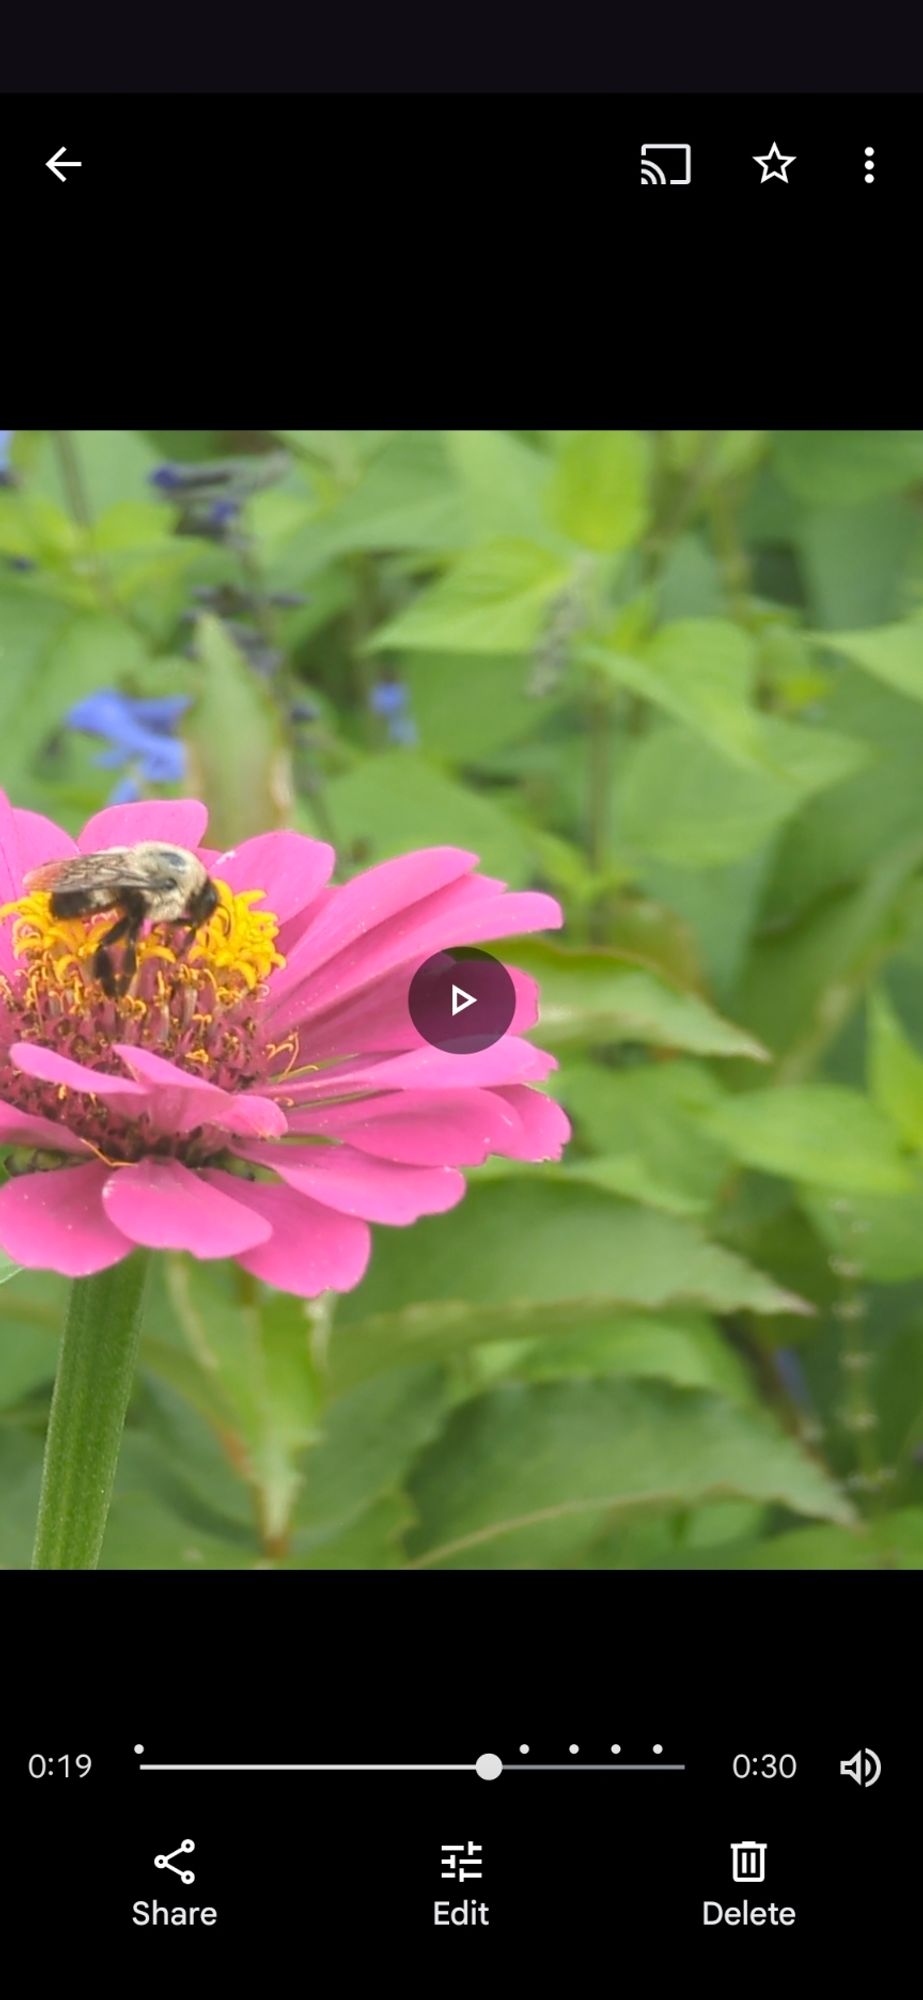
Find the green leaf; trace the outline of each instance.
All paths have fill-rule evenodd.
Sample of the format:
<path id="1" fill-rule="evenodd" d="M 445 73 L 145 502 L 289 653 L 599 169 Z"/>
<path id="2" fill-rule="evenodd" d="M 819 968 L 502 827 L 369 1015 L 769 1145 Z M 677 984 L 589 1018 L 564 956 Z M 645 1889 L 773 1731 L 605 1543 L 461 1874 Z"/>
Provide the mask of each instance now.
<path id="1" fill-rule="evenodd" d="M 707 1126 L 735 1156 L 749 1166 L 825 1188 L 886 1193 L 904 1191 L 912 1186 L 912 1173 L 901 1158 L 894 1135 L 882 1114 L 861 1094 L 842 1085 L 825 1083 L 779 1086 L 728 1098 L 708 1115 Z"/>
<path id="2" fill-rule="evenodd" d="M 265 1543 L 278 1544 L 284 1535 L 302 1479 L 306 1451 L 320 1434 L 321 1395 L 311 1336 L 311 1314 L 303 1301 L 262 1288 L 233 1266 L 175 1256 L 160 1262 L 167 1296 L 153 1299 L 149 1334 L 143 1350 L 144 1362 L 205 1417 L 231 1457 L 237 1476 L 249 1489 Z M 181 1325 L 188 1345 L 176 1347 L 171 1317 Z"/>
<path id="3" fill-rule="evenodd" d="M 546 507 L 546 494 L 551 474 L 551 462 L 546 456 L 504 430 L 446 430 L 445 438 L 448 461 L 455 471 L 469 515 L 469 539 L 481 541 L 514 536 L 535 543 L 547 541 L 560 546 L 560 539 L 549 532 Z"/>
<path id="4" fill-rule="evenodd" d="M 756 1542 L 733 1542 L 724 1547 L 708 1549 L 669 1559 L 661 1566 L 676 1568 L 778 1569 L 913 1570 L 923 1568 L 923 1509 L 907 1509 L 849 1527 L 836 1526 L 799 1528 Z"/>
<path id="5" fill-rule="evenodd" d="M 872 1098 L 879 1108 L 890 1120 L 907 1145 L 916 1150 L 923 1150 L 923 1058 L 914 1049 L 884 991 L 880 988 L 871 998 L 869 1007 L 868 1081 Z"/>
<path id="6" fill-rule="evenodd" d="M 391 441 L 400 438 L 401 433 L 387 430 L 278 430 L 272 433 L 282 444 L 296 452 L 319 459 L 339 477 L 349 479 L 355 477 L 363 461 L 372 459 Z"/>
<path id="7" fill-rule="evenodd" d="M 399 1569 L 407 1566 L 402 1537 L 413 1519 L 412 1509 L 404 1493 L 394 1492 L 382 1497 L 341 1530 L 320 1541 L 296 1537 L 291 1552 L 278 1567 L 333 1570 Z"/>
<path id="8" fill-rule="evenodd" d="M 223 1514 L 187 1484 L 184 1465 L 175 1466 L 158 1438 L 130 1432 L 125 1437 L 100 1565 L 105 1570 L 126 1569 L 251 1569 L 262 1565 L 262 1552 L 254 1529 Z"/>
<path id="9" fill-rule="evenodd" d="M 818 1232 L 835 1256 L 858 1269 L 862 1278 L 886 1284 L 899 1283 L 923 1276 L 923 1174 L 914 1168 L 912 1185 L 907 1192 L 887 1195 L 855 1191 L 839 1199 L 808 1188 L 801 1192 L 801 1205 L 811 1217 Z"/>
<path id="10" fill-rule="evenodd" d="M 641 432 L 593 430 L 575 433 L 561 449 L 551 485 L 550 508 L 552 519 L 573 541 L 600 552 L 617 552 L 640 540 L 649 519 L 650 445 Z"/>
<path id="11" fill-rule="evenodd" d="M 825 628 L 878 627 L 899 616 L 905 601 L 908 577 L 918 557 L 920 538 L 919 514 L 911 497 L 885 496 L 844 509 L 810 511 L 797 527 L 797 546 L 806 580 L 810 622 Z"/>
<path id="12" fill-rule="evenodd" d="M 775 464 L 784 483 L 798 497 L 820 506 L 841 507 L 853 505 L 881 494 L 899 492 L 923 477 L 923 431 L 798 430 L 773 432 Z"/>
<path id="13" fill-rule="evenodd" d="M 93 539 L 95 548 L 101 553 L 111 555 L 148 550 L 168 551 L 174 556 L 177 552 L 177 545 L 166 509 L 156 501 L 140 498 L 123 500 L 105 510 L 95 524 Z"/>
<path id="14" fill-rule="evenodd" d="M 444 653 L 408 653 L 400 673 L 409 690 L 410 709 L 426 754 L 454 765 L 481 766 L 495 749 L 538 730 L 548 711 L 548 703 L 530 697 L 526 688 L 527 668 L 521 656 Z"/>
<path id="15" fill-rule="evenodd" d="M 4 1284 L 19 1273 L 21 1268 L 10 1259 L 4 1251 L 0 1250 L 0 1284 Z"/>
<path id="16" fill-rule="evenodd" d="M 825 892 L 839 892 L 876 863 L 885 861 L 894 847 L 911 841 L 920 828 L 920 772 L 923 767 L 923 706 L 853 668 L 843 666 L 835 675 L 825 711 L 831 724 L 864 744 L 871 756 L 868 765 L 831 791 L 812 800 L 782 840 L 769 911 L 773 919 L 786 919 Z"/>
<path id="17" fill-rule="evenodd" d="M 665 623 L 682 619 L 719 617 L 725 608 L 725 593 L 719 568 L 715 557 L 696 534 L 690 533 L 677 537 L 666 554 L 656 583 L 656 602 L 660 617 Z"/>
<path id="18" fill-rule="evenodd" d="M 570 582 L 571 570 L 562 559 L 530 541 L 506 539 L 484 544 L 463 555 L 442 579 L 417 597 L 407 609 L 378 629 L 369 643 L 371 650 L 418 648 L 487 653 L 528 651 L 543 627 L 549 602 Z"/>
<path id="19" fill-rule="evenodd" d="M 642 1042 L 703 1055 L 739 1056 L 765 1061 L 766 1051 L 753 1037 L 719 1016 L 698 993 L 679 990 L 657 975 L 632 963 L 628 956 L 599 947 L 570 948 L 546 941 L 516 939 L 495 948 L 497 954 L 536 976 L 540 985 L 539 1039 L 553 1049 L 586 1042 Z"/>
<path id="20" fill-rule="evenodd" d="M 50 735 L 61 728 L 70 709 L 84 697 L 101 688 L 124 685 L 127 676 L 143 668 L 145 653 L 136 635 L 119 618 L 99 613 L 71 614 L 63 624 L 58 606 L 49 617 L 49 606 L 41 606 L 41 614 L 32 628 L 35 637 L 22 653 L 8 663 L 2 654 L 3 694 L 19 685 L 20 700 L 10 700 L 8 708 L 0 694 L 0 721 L 6 782 L 13 785 L 19 773 L 27 770 Z M 28 699 L 23 699 L 22 675 L 28 675 Z M 0 644 L 5 648 L 5 624 Z"/>
<path id="21" fill-rule="evenodd" d="M 68 433 L 92 514 L 98 516 L 111 506 L 134 499 L 149 499 L 148 476 L 158 462 L 158 454 L 151 440 L 140 432 L 126 430 L 78 431 Z M 29 484 L 47 494 L 69 512 L 69 496 L 61 475 L 60 464 L 52 435 L 44 433 Z"/>
<path id="22" fill-rule="evenodd" d="M 752 935 L 762 911 L 767 879 L 773 856 L 768 846 L 737 861 L 701 870 L 651 860 L 643 865 L 643 885 L 673 913 L 674 921 L 683 925 L 695 941 L 698 960 L 720 1004 L 733 1004 Z"/>
<path id="23" fill-rule="evenodd" d="M 920 1447 L 923 1442 L 923 1325 L 917 1315 L 899 1329 L 876 1355 L 870 1385 L 875 1409 L 879 1419 L 878 1441 L 884 1462 L 914 1480 L 919 1478 Z"/>
<path id="24" fill-rule="evenodd" d="M 19 1427 L 3 1424 L 0 1428 L 0 1569 L 29 1569 L 35 1533 L 35 1521 L 38 1504 L 43 1448 L 42 1438 Z"/>
<path id="25" fill-rule="evenodd" d="M 617 1376 L 666 1380 L 681 1387 L 712 1389 L 734 1401 L 753 1402 L 752 1384 L 740 1356 L 707 1318 L 690 1313 L 614 1315 L 607 1325 L 581 1330 L 578 1326 L 560 1336 L 548 1335 L 526 1343 L 522 1354 L 516 1347 L 507 1373 L 535 1381 L 584 1377 Z"/>
<path id="26" fill-rule="evenodd" d="M 41 700 L 49 653 L 75 616 L 68 605 L 0 585 L 0 725 L 4 746 L 4 786 L 12 793 L 19 763 L 46 731 L 41 725 L 37 735 L 29 726 L 28 710 L 35 699 Z M 74 692 L 70 701 L 80 698 Z M 119 627 L 124 647 L 124 632 Z"/>
<path id="27" fill-rule="evenodd" d="M 50 1389 L 54 1378 L 56 1359 L 56 1347 L 51 1329 L 17 1321 L 13 1308 L 15 1302 L 11 1294 L 4 1299 L 4 1320 L 0 1349 L 0 1408 L 8 1410 L 38 1389 Z"/>
<path id="28" fill-rule="evenodd" d="M 288 823 L 291 815 L 291 781 L 279 710 L 271 694 L 230 638 L 220 619 L 206 615 L 197 622 L 197 652 L 202 664 L 201 694 L 183 727 L 190 751 L 190 786 L 209 806 L 209 843 L 218 848 L 229 847 L 254 834 Z"/>
<path id="29" fill-rule="evenodd" d="M 516 886 L 526 883 L 531 875 L 533 850 L 528 826 L 521 825 L 488 797 L 458 783 L 436 770 L 423 756 L 410 749 L 394 749 L 366 759 L 349 772 L 329 783 L 326 796 L 340 845 L 360 842 L 372 862 L 432 843 L 436 831 L 441 840 L 478 852 L 485 870 Z"/>
<path id="30" fill-rule="evenodd" d="M 723 1393 L 742 1397 L 747 1381 L 735 1353 L 703 1317 L 686 1312 L 628 1315 L 605 1299 L 581 1298 L 541 1303 L 522 1301 L 472 1305 L 463 1300 L 414 1304 L 335 1326 L 329 1356 L 331 1393 L 339 1396 L 379 1373 L 460 1355 L 500 1348 L 506 1358 L 502 1373 L 532 1372 L 532 1363 L 519 1357 L 536 1356 L 536 1372 L 553 1374 L 614 1372 L 659 1377 L 687 1384 L 720 1388 Z"/>
<path id="31" fill-rule="evenodd" d="M 591 643 L 580 648 L 580 656 L 618 686 L 623 686 L 691 727 L 722 752 L 749 769 L 770 762 L 771 750 L 764 742 L 763 718 L 751 704 L 756 668 L 756 650 L 753 638 L 729 621 L 716 618 L 683 619 L 663 627 L 635 656 L 610 645 Z"/>
<path id="32" fill-rule="evenodd" d="M 21 557 L 54 570 L 63 571 L 79 552 L 83 544 L 81 533 L 63 508 L 27 488 L 0 488 L 0 552 L 11 557 Z M 17 598 L 26 603 L 41 600 L 43 593 L 35 588 L 38 579 L 30 577 L 14 584 L 12 578 L 3 580 L 12 602 Z"/>
<path id="33" fill-rule="evenodd" d="M 598 1183 L 677 1214 L 705 1215 L 712 1206 L 728 1170 L 728 1155 L 704 1127 L 704 1115 L 722 1101 L 721 1088 L 699 1064 L 678 1061 L 665 1065 L 651 1065 L 620 1071 L 587 1065 L 570 1067 L 561 1079 L 560 1096 L 577 1127 L 578 1134 L 604 1157 L 591 1163 L 570 1161 L 570 1171 L 586 1176 L 594 1173 Z"/>
<path id="34" fill-rule="evenodd" d="M 828 731 L 762 716 L 757 737 L 764 753 L 766 769 L 743 769 L 683 728 L 664 724 L 642 740 L 624 769 L 620 806 L 622 838 L 644 854 L 683 867 L 707 867 L 741 859 L 757 848 L 813 794 L 848 777 L 867 760 L 863 745 Z"/>
<path id="35" fill-rule="evenodd" d="M 728 1311 L 744 1305 L 759 1313 L 810 1310 L 733 1254 L 713 1244 L 688 1220 L 641 1209 L 587 1186 L 572 1184 L 565 1169 L 535 1169 L 528 1176 L 518 1173 L 472 1185 L 464 1202 L 447 1216 L 423 1219 L 410 1231 L 378 1231 L 371 1267 L 360 1291 L 345 1296 L 338 1309 L 337 1329 L 373 1314 L 395 1311 L 409 1301 L 458 1301 L 491 1307 L 583 1301 L 656 1308 L 681 1301 Z"/>
<path id="36" fill-rule="evenodd" d="M 916 701 L 923 701 L 923 616 L 869 631 L 817 633 L 817 640 L 843 654 L 856 665 L 894 689 Z"/>
<path id="37" fill-rule="evenodd" d="M 324 1413 L 323 1434 L 308 1456 L 304 1484 L 295 1512 L 293 1549 L 304 1555 L 317 1550 L 360 1520 L 368 1508 L 396 1491 L 418 1452 L 439 1434 L 449 1406 L 450 1392 L 444 1370 L 431 1366 L 410 1366 L 380 1374 L 335 1398 Z"/>
<path id="38" fill-rule="evenodd" d="M 923 836 L 917 831 L 886 852 L 856 889 L 837 896 L 811 912 L 809 921 L 784 924 L 762 936 L 752 954 L 739 995 L 740 1008 L 748 1022 L 779 1050 L 785 1050 L 789 1075 L 815 1063 L 818 1053 L 843 1025 L 900 937 L 904 909 L 909 909 L 913 880 L 923 860 Z"/>
<path id="39" fill-rule="evenodd" d="M 408 1541 L 412 1556 L 419 1565 L 520 1567 L 542 1565 L 565 1562 L 595 1528 L 621 1512 L 655 1504 L 691 1505 L 726 1495 L 783 1504 L 798 1512 L 844 1523 L 852 1519 L 849 1503 L 825 1473 L 762 1413 L 742 1410 L 708 1393 L 669 1386 L 600 1381 L 502 1387 L 457 1409 L 442 1439 L 423 1456 L 410 1485 L 419 1520 Z"/>
<path id="40" fill-rule="evenodd" d="M 315 521 L 306 545 L 313 567 L 338 555 L 404 550 L 444 552 L 464 546 L 469 538 L 467 509 L 442 438 L 398 434 L 368 465 L 357 485 L 337 496 L 333 505 Z M 356 471 L 346 456 L 337 467 L 338 478 L 350 480 Z M 349 433 L 323 434 L 348 439 Z"/>
<path id="41" fill-rule="evenodd" d="M 709 431 L 699 430 L 668 430 L 661 434 L 667 460 L 672 470 L 689 473 L 698 460 L 705 458 L 710 481 L 732 478 L 750 469 L 763 453 L 769 435 L 766 431 L 744 430 Z"/>

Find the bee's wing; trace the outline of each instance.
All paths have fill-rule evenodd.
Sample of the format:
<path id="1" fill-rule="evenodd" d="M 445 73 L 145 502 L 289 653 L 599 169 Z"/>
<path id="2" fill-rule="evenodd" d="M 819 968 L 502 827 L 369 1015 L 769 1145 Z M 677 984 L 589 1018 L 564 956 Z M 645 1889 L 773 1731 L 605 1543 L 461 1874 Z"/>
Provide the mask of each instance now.
<path id="1" fill-rule="evenodd" d="M 141 887 L 149 885 L 149 877 L 139 873 L 137 864 L 132 865 L 132 849 L 111 849 L 104 854 L 81 855 L 53 860 L 27 873 L 22 880 L 27 892 L 56 890 L 77 893 L 116 884 Z"/>

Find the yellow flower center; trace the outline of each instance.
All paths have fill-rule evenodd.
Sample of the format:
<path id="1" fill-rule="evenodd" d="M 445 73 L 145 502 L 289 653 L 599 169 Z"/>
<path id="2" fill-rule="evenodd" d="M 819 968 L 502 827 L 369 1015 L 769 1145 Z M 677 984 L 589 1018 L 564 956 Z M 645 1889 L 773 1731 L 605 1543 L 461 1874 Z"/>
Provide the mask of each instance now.
<path id="1" fill-rule="evenodd" d="M 172 925 L 158 924 L 136 941 L 137 972 L 132 983 L 136 994 L 141 988 L 160 1000 L 180 987 L 212 986 L 217 1005 L 229 1006 L 264 982 L 272 970 L 286 963 L 273 944 L 279 927 L 274 913 L 253 908 L 266 893 L 258 889 L 234 892 L 223 881 L 215 880 L 219 903 L 209 920 L 197 929 L 193 942 L 185 948 L 185 934 Z M 90 918 L 53 916 L 50 893 L 36 891 L 0 908 L 0 921 L 14 914 L 13 943 L 16 956 L 24 961 L 27 974 L 27 1001 L 50 992 L 73 1000 L 85 997 L 92 958 L 115 918 L 112 910 Z M 146 980 L 141 976 L 149 965 L 152 971 Z"/>

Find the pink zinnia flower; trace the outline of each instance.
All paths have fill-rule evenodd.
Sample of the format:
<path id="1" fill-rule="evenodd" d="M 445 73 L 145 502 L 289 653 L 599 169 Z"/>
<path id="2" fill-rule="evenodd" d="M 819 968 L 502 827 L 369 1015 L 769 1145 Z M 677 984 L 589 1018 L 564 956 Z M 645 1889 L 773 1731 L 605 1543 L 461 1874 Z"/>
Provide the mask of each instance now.
<path id="1" fill-rule="evenodd" d="M 303 1296 L 355 1287 L 367 1268 L 371 1221 L 399 1225 L 454 1207 L 466 1190 L 459 1168 L 480 1163 L 492 1152 L 531 1161 L 558 1157 L 570 1129 L 561 1108 L 532 1088 L 556 1063 L 519 1035 L 538 1019 L 535 981 L 512 969 L 518 1003 L 509 1034 L 479 1055 L 442 1054 L 419 1037 L 408 1016 L 407 989 L 415 967 L 440 950 L 561 924 L 559 905 L 542 893 L 505 891 L 505 885 L 475 873 L 476 855 L 440 846 L 385 862 L 342 886 L 327 886 L 335 858 L 330 846 L 290 831 L 268 832 L 222 854 L 201 846 L 207 814 L 196 800 L 115 805 L 91 818 L 77 842 L 45 817 L 12 807 L 0 792 L 0 1145 L 16 1149 L 19 1172 L 0 1189 L 0 1243 L 18 1264 L 82 1277 L 112 1265 L 140 1246 L 188 1251 L 203 1259 L 231 1256 L 261 1281 Z M 220 906 L 181 957 L 169 926 L 150 930 L 139 940 L 137 973 L 126 995 L 109 999 L 91 972 L 92 951 L 113 917 L 53 920 L 47 893 L 23 891 L 23 876 L 50 860 L 152 839 L 196 850 L 219 888 Z"/>

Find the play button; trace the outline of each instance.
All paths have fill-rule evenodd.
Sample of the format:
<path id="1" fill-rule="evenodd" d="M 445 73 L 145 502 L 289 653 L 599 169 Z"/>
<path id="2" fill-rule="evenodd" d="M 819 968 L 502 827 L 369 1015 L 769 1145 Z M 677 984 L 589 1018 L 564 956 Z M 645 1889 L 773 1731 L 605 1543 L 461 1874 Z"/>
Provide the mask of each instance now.
<path id="1" fill-rule="evenodd" d="M 408 1007 L 414 1027 L 428 1043 L 446 1053 L 463 1055 L 479 1052 L 493 1045 L 508 1031 L 515 1011 L 516 995 L 513 981 L 506 968 L 489 954 L 471 947 L 451 948 L 426 960 L 414 975 L 409 988 Z"/>

